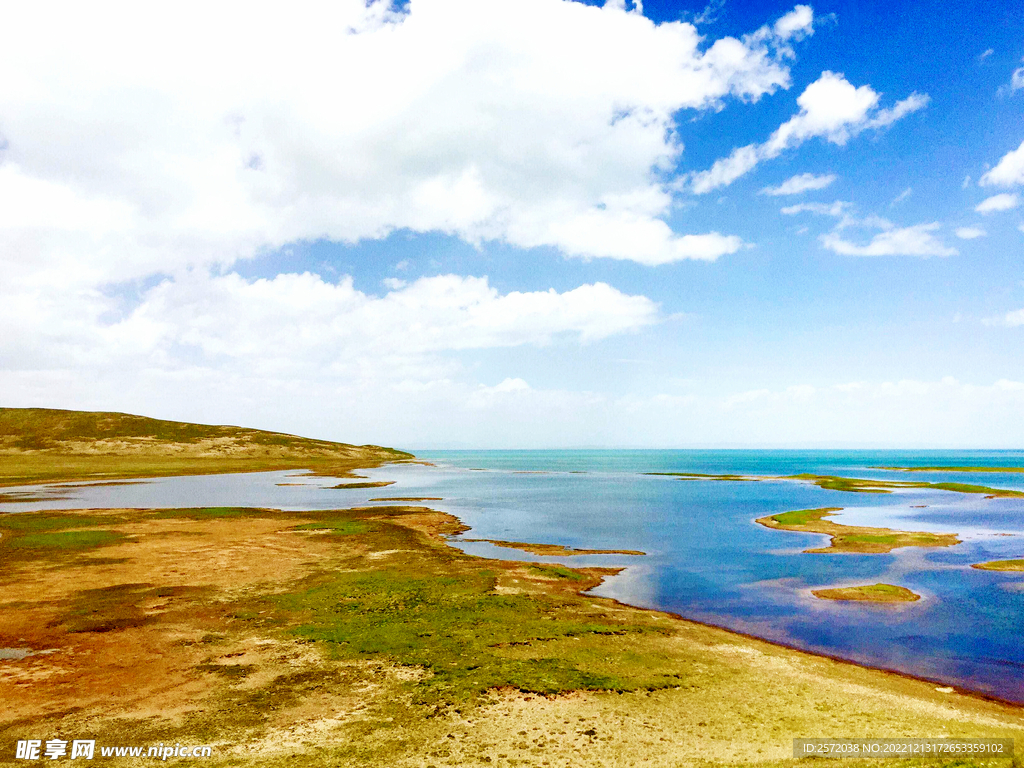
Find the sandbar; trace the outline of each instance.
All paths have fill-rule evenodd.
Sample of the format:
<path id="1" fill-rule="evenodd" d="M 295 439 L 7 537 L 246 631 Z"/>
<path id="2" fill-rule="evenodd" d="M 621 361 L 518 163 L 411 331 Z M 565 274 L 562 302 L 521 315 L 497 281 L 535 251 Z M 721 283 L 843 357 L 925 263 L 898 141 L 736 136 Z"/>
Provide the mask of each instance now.
<path id="1" fill-rule="evenodd" d="M 468 542 L 480 542 L 489 543 L 496 546 L 518 550 L 541 556 L 569 556 L 618 554 L 636 556 L 641 556 L 647 553 L 638 550 L 616 549 L 587 549 L 567 547 L 562 545 L 543 544 L 486 539 L 466 538 L 461 538 L 457 541 Z"/>
<path id="2" fill-rule="evenodd" d="M 792 511 L 760 518 L 755 521 L 766 527 L 781 530 L 829 535 L 831 539 L 829 547 L 808 549 L 804 553 L 847 553 L 880 554 L 904 547 L 942 547 L 953 546 L 962 542 L 956 534 L 940 534 L 924 532 L 908 532 L 885 528 L 845 525 L 826 519 L 843 509 L 836 507 Z"/>
<path id="3" fill-rule="evenodd" d="M 983 570 L 1007 572 L 1024 572 L 1024 559 L 1019 559 L 1015 560 L 1004 560 L 992 561 L 974 564 L 971 567 L 976 569 Z"/>

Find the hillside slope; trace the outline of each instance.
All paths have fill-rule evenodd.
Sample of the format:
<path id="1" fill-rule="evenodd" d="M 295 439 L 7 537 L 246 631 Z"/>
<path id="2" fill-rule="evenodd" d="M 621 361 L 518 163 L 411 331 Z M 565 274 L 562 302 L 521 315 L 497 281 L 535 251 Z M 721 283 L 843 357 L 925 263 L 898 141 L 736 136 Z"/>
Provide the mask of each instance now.
<path id="1" fill-rule="evenodd" d="M 358 446 L 234 426 L 197 424 L 154 419 L 130 414 L 34 408 L 0 408 L 0 486 L 67 480 L 108 479 L 189 474 L 201 474 L 307 468 L 322 474 L 343 475 L 356 468 L 376 466 L 388 462 L 412 459 L 412 454 L 372 445 Z"/>

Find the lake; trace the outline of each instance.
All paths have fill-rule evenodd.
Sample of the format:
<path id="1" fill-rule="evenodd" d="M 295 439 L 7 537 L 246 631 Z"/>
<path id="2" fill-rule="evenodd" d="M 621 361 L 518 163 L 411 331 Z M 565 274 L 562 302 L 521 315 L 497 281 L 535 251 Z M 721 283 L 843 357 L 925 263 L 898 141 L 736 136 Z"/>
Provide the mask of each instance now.
<path id="1" fill-rule="evenodd" d="M 541 557 L 485 543 L 452 541 L 463 550 L 485 557 L 625 568 L 595 590 L 595 594 L 680 615 L 799 648 L 905 673 L 1024 703 L 1024 575 L 970 569 L 971 562 L 1024 558 L 1024 498 L 996 498 L 927 489 L 902 489 L 887 495 L 830 491 L 802 481 L 767 479 L 755 482 L 677 479 L 643 474 L 649 472 L 731 473 L 767 477 L 805 473 L 894 480 L 948 481 L 1024 490 L 1024 474 L 932 472 L 908 474 L 876 469 L 880 466 L 1024 466 L 1024 453 L 989 451 L 420 451 L 417 456 L 437 466 L 393 465 L 363 472 L 374 480 L 395 480 L 395 486 L 370 489 L 326 489 L 339 480 L 286 472 L 155 479 L 121 485 L 83 485 L 6 489 L 6 493 L 28 492 L 22 501 L 0 504 L 0 511 L 110 507 L 250 506 L 295 510 L 342 508 L 389 496 L 440 496 L 445 500 L 428 505 L 455 515 L 472 528 L 464 537 L 558 544 L 582 548 L 642 550 L 645 556 L 608 555 Z M 904 548 L 889 554 L 805 554 L 802 549 L 827 545 L 827 536 L 766 529 L 754 519 L 792 509 L 843 507 L 835 522 L 959 534 L 964 543 L 945 549 Z M 877 583 L 899 584 L 923 596 L 919 602 L 887 606 L 823 601 L 811 595 L 812 588 Z"/>

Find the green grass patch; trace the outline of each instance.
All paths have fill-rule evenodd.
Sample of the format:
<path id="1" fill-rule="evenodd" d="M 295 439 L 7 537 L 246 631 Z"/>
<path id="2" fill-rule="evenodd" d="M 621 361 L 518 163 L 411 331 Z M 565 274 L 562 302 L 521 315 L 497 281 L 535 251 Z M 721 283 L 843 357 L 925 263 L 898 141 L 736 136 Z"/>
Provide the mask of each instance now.
<path id="1" fill-rule="evenodd" d="M 369 532 L 371 528 L 369 524 L 362 521 L 347 519 L 335 519 L 318 522 L 308 523 L 300 525 L 294 527 L 293 530 L 328 530 L 337 535 L 350 535 L 363 534 Z"/>
<path id="2" fill-rule="evenodd" d="M 811 474 L 799 474 L 785 478 L 809 481 L 826 490 L 834 490 L 846 492 L 869 493 L 891 493 L 890 488 L 903 486 L 903 483 L 891 483 L 883 481 L 866 480 L 854 478 L 848 478 L 836 476 L 826 476 Z"/>
<path id="3" fill-rule="evenodd" d="M 98 530 L 90 531 L 65 531 L 25 534 L 14 538 L 4 544 L 7 548 L 16 549 L 53 549 L 66 551 L 71 550 L 84 550 L 118 543 L 127 538 L 124 534 L 112 531 Z"/>
<path id="4" fill-rule="evenodd" d="M 781 525 L 793 525 L 791 526 L 804 525 L 818 521 L 832 513 L 840 511 L 843 508 L 831 507 L 813 509 L 795 510 L 771 516 L 774 521 Z"/>
<path id="5" fill-rule="evenodd" d="M 844 525 L 825 518 L 842 508 L 829 507 L 816 509 L 796 510 L 758 519 L 757 523 L 770 527 L 799 532 L 827 534 L 831 537 L 830 546 L 823 548 L 804 550 L 811 553 L 851 552 L 860 553 L 885 553 L 899 547 L 918 546 L 930 547 L 955 545 L 961 542 L 955 534 L 944 534 L 898 531 L 890 529 Z"/>
<path id="6" fill-rule="evenodd" d="M 337 573 L 310 589 L 275 598 L 279 607 L 305 613 L 310 619 L 292 631 L 302 637 L 331 644 L 336 654 L 344 658 L 381 656 L 401 664 L 423 667 L 430 674 L 414 688 L 419 701 L 426 703 L 446 703 L 470 699 L 493 687 L 509 687 L 544 694 L 581 689 L 622 690 L 678 684 L 678 680 L 624 679 L 585 668 L 572 654 L 552 653 L 543 646 L 559 638 L 646 632 L 649 628 L 600 622 L 579 614 L 574 604 L 525 595 L 495 593 L 496 574 L 489 571 L 473 571 L 445 576 L 411 573 L 400 565 L 395 570 Z M 512 657 L 502 649 L 514 645 L 519 652 Z M 532 646 L 524 657 L 522 646 Z"/>
<path id="7" fill-rule="evenodd" d="M 807 474 L 798 474 L 784 478 L 809 481 L 826 490 L 862 493 L 890 493 L 895 489 L 924 489 L 941 490 L 960 493 L 989 495 L 999 497 L 1024 497 L 1024 492 L 1006 489 L 993 488 L 979 485 L 950 482 L 940 482 L 936 483 L 913 481 L 896 481 L 876 480 Z"/>
<path id="8" fill-rule="evenodd" d="M 580 581 L 585 578 L 582 574 L 572 569 L 559 565 L 530 565 L 528 569 L 545 577 L 564 579 L 574 581 Z"/>
<path id="9" fill-rule="evenodd" d="M 841 543 L 856 544 L 875 544 L 894 545 L 898 544 L 900 540 L 898 536 L 894 534 L 880 534 L 876 535 L 868 534 L 852 534 L 848 535 L 841 535 L 837 537 Z"/>
<path id="10" fill-rule="evenodd" d="M 949 482 L 942 482 L 938 483 L 929 483 L 926 487 L 943 490 L 962 493 L 992 495 L 1007 497 L 1019 497 L 1024 496 L 1024 493 L 1005 489 L 999 489 L 978 485 Z"/>
<path id="11" fill-rule="evenodd" d="M 109 525 L 122 520 L 109 516 L 100 516 L 57 514 L 45 513 L 19 513 L 7 514 L 0 516 L 0 529 L 21 532 L 38 532 L 51 531 L 100 525 Z"/>
<path id="12" fill-rule="evenodd" d="M 152 514 L 152 519 L 170 519 L 181 518 L 195 520 L 206 520 L 218 518 L 226 518 L 252 516 L 263 511 L 258 509 L 239 507 L 210 507 L 208 508 L 185 508 L 158 510 Z"/>

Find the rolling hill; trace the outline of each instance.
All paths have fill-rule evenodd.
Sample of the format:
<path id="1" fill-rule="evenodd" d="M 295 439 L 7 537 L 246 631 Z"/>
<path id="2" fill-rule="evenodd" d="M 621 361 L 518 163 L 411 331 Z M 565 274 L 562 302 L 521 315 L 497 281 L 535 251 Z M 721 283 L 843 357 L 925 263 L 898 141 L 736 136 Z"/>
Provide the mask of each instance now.
<path id="1" fill-rule="evenodd" d="M 235 426 L 186 423 L 113 412 L 93 412 L 38 408 L 0 408 L 0 486 L 71 480 L 121 479 L 135 477 L 258 471 L 306 468 L 318 473 L 343 476 L 358 468 L 368 468 L 389 462 L 413 459 L 411 454 L 374 445 L 359 446 Z"/>

